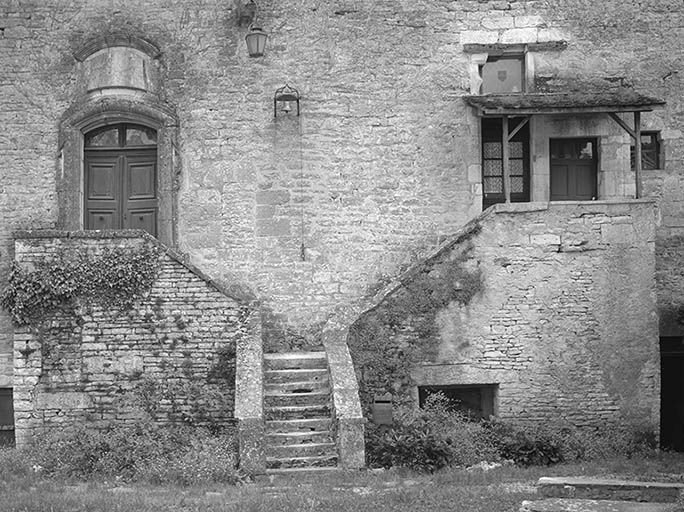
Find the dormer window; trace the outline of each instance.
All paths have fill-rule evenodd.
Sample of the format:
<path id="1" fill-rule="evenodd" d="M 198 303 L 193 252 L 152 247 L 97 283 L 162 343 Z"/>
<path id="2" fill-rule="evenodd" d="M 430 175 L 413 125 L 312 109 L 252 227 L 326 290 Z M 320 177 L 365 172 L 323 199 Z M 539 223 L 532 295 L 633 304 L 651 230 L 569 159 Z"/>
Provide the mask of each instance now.
<path id="1" fill-rule="evenodd" d="M 480 74 L 482 81 L 481 90 L 481 94 L 520 93 L 525 91 L 525 60 L 524 55 L 518 54 L 505 54 L 500 56 L 488 56 L 486 62 L 480 66 Z"/>

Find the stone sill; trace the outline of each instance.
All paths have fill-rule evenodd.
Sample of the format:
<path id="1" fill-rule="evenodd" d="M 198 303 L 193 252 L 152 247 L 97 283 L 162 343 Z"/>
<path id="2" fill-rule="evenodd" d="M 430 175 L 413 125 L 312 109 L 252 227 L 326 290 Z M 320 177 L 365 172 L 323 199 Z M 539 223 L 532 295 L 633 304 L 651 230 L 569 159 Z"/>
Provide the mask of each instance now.
<path id="1" fill-rule="evenodd" d="M 617 198 L 615 199 L 585 201 L 562 201 L 532 202 L 498 203 L 485 210 L 495 213 L 522 213 L 529 212 L 544 211 L 554 207 L 565 207 L 586 206 L 590 207 L 639 204 L 656 204 L 655 198 L 642 198 L 638 199 L 628 198 Z"/>
<path id="2" fill-rule="evenodd" d="M 136 238 L 142 238 L 149 237 L 155 239 L 144 230 L 130 229 L 124 230 L 86 230 L 74 231 L 52 230 L 25 230 L 14 232 L 12 236 L 16 239 L 45 239 L 49 238 L 68 239 L 85 239 Z"/>

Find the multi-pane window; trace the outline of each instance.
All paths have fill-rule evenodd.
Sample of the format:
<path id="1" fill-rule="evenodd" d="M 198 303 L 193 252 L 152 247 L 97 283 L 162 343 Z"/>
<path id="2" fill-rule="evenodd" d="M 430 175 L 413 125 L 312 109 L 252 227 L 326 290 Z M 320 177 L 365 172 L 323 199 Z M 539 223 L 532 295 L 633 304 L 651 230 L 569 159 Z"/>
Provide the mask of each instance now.
<path id="1" fill-rule="evenodd" d="M 661 161 L 660 154 L 661 150 L 660 135 L 659 131 L 642 131 L 641 136 L 642 164 L 642 169 L 648 170 L 661 168 Z M 632 171 L 635 167 L 635 148 L 633 143 L 630 148 L 630 159 Z"/>
<path id="2" fill-rule="evenodd" d="M 491 119 L 485 118 L 482 123 L 483 208 L 487 208 L 493 204 L 504 201 L 503 167 L 502 120 L 498 118 Z M 529 130 L 526 124 L 516 134 L 509 143 L 509 166 L 511 201 L 516 202 L 524 202 L 529 201 Z"/>
<path id="3" fill-rule="evenodd" d="M 14 445 L 14 420 L 13 397 L 13 393 L 11 388 L 0 388 L 0 446 Z"/>

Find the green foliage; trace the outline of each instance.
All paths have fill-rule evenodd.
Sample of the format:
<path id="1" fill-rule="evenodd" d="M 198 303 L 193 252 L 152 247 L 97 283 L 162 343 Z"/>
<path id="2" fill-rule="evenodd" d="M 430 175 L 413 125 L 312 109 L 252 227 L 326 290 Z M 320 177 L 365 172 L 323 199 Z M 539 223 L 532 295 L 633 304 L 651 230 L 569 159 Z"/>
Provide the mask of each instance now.
<path id="1" fill-rule="evenodd" d="M 507 460 L 511 460 L 518 465 L 522 466 L 543 465 L 548 465 L 564 461 L 564 453 L 568 447 L 564 442 L 564 437 L 561 432 L 535 426 L 517 427 L 512 424 L 499 421 L 490 421 L 485 423 L 488 437 L 496 447 L 501 457 Z"/>
<path id="2" fill-rule="evenodd" d="M 183 485 L 218 482 L 235 482 L 239 477 L 236 467 L 236 441 L 230 434 L 214 435 L 205 429 L 182 426 L 159 426 L 147 421 L 131 425 L 115 427 L 103 432 L 89 430 L 82 428 L 70 431 L 52 432 L 40 438 L 28 449 L 29 459 L 34 467 L 47 475 L 68 478 L 88 479 L 94 477 L 114 477 L 127 481 L 144 481 L 152 483 L 170 483 Z"/>
<path id="3" fill-rule="evenodd" d="M 226 430 L 226 417 L 216 417 L 217 411 L 228 411 L 232 409 L 231 401 L 233 381 L 226 382 L 210 381 L 209 376 L 205 379 L 192 378 L 169 375 L 170 378 L 163 380 L 145 377 L 139 379 L 135 384 L 132 401 L 134 405 L 141 409 L 150 419 L 154 421 L 166 418 L 170 415 L 172 419 L 185 425 L 205 428 L 216 435 Z M 162 409 L 161 403 L 169 404 Z"/>
<path id="4" fill-rule="evenodd" d="M 422 410 L 405 407 L 398 408 L 395 423 L 391 428 L 371 425 L 367 428 L 366 449 L 369 465 L 379 467 L 404 466 L 419 472 L 433 472 L 447 466 L 468 466 L 484 460 L 498 460 L 500 457 L 485 435 L 485 430 L 481 423 L 470 421 L 463 413 L 450 410 L 449 402 L 443 394 L 437 393 L 428 398 Z"/>
<path id="5" fill-rule="evenodd" d="M 452 410 L 451 403 L 439 392 L 429 396 L 423 408 L 397 407 L 395 421 L 391 427 L 370 424 L 366 430 L 366 451 L 369 465 L 379 467 L 404 466 L 420 472 L 431 472 L 447 466 L 471 466 L 482 461 L 492 462 L 508 460 L 519 466 L 546 466 L 565 461 L 603 460 L 618 457 L 642 457 L 656 453 L 657 443 L 653 428 L 647 425 L 622 425 L 600 430 L 580 429 L 561 423 L 527 424 L 497 419 L 474 421 L 459 411 Z"/>
<path id="6" fill-rule="evenodd" d="M 482 288 L 482 280 L 480 270 L 470 256 L 471 247 L 467 246 L 459 253 L 427 266 L 412 276 L 392 295 L 387 298 L 375 309 L 364 314 L 350 329 L 348 343 L 359 380 L 362 401 L 368 407 L 374 395 L 389 392 L 397 394 L 411 386 L 410 368 L 420 361 L 434 359 L 439 345 L 436 317 L 439 312 L 454 302 L 463 305 L 467 305 Z"/>
<path id="7" fill-rule="evenodd" d="M 370 429 L 366 439 L 366 445 L 368 461 L 370 466 L 389 468 L 395 466 L 407 467 L 419 472 L 434 472 L 450 464 L 452 447 L 446 439 L 431 432 L 427 426 L 399 426 L 388 430 L 378 429 Z"/>
<path id="8" fill-rule="evenodd" d="M 150 288 L 156 277 L 159 265 L 159 256 L 157 247 L 146 247 L 135 250 L 117 248 L 105 249 L 95 255 L 84 251 L 73 253 L 62 253 L 56 259 L 44 261 L 35 264 L 35 268 L 29 270 L 14 264 L 9 275 L 8 284 L 0 299 L 0 305 L 8 311 L 17 325 L 38 324 L 51 312 L 59 308 L 74 309 L 75 300 L 81 298 L 98 301 L 104 305 L 125 309 Z"/>

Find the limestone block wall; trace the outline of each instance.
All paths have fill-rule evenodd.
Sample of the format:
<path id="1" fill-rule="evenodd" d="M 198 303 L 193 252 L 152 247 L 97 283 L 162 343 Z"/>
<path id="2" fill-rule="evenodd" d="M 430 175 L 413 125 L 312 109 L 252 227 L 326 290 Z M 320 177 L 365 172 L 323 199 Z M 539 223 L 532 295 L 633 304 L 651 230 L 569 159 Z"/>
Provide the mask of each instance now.
<path id="1" fill-rule="evenodd" d="M 4 285 L 13 254 L 12 232 L 19 229 L 62 228 L 80 223 L 79 207 L 60 220 L 59 181 L 81 183 L 80 153 L 65 159 L 58 126 L 67 112 L 86 111 L 88 87 L 102 85 L 92 73 L 104 72 L 112 86 L 144 88 L 172 114 L 174 139 L 160 150 L 160 168 L 173 169 L 169 181 L 168 231 L 177 231 L 176 245 L 202 270 L 224 285 L 253 290 L 264 302 L 266 335 L 286 324 L 302 335 L 314 334 L 335 308 L 359 302 L 372 286 L 410 266 L 480 212 L 481 196 L 479 122 L 461 98 L 471 90 L 470 43 L 533 44 L 566 41 L 566 47 L 533 49 L 534 83 L 539 90 L 630 85 L 669 102 L 664 110 L 643 116 L 645 128 L 662 130 L 667 142 L 666 172 L 673 191 L 684 188 L 682 176 L 684 109 L 681 102 L 684 15 L 679 0 L 607 0 L 599 3 L 580 0 L 428 0 L 421 2 L 334 0 L 260 0 L 258 21 L 270 35 L 264 58 L 248 58 L 244 41 L 246 26 L 236 23 L 236 0 L 138 1 L 75 0 L 67 2 L 3 2 L 0 9 L 0 122 L 0 288 Z M 132 69 L 142 62 L 154 72 L 144 87 L 137 72 L 113 78 L 106 67 L 78 60 L 83 48 L 102 38 L 120 42 L 146 40 L 160 50 L 153 56 L 130 59 Z M 301 117 L 273 119 L 273 93 L 287 82 L 302 92 Z M 11 325 L 4 313 L 0 313 L 0 386 L 11 385 Z M 605 168 L 615 173 L 626 160 L 628 140 L 608 140 L 617 160 Z M 675 205 L 677 195 L 672 193 L 662 203 Z M 115 59 L 123 68 L 129 57 Z M 542 198 L 546 190 L 536 190 L 535 198 Z M 122 56 L 108 47 L 103 53 Z M 630 193 L 626 186 L 613 194 Z"/>
<path id="2" fill-rule="evenodd" d="M 364 314 L 351 329 L 349 342 L 366 407 L 374 394 L 393 393 L 395 403 L 417 400 L 417 386 L 442 385 L 497 385 L 496 408 L 500 417 L 539 422 L 562 420 L 578 426 L 604 426 L 608 424 L 627 423 L 657 430 L 659 419 L 659 372 L 658 327 L 655 291 L 655 206 L 650 200 L 626 202 L 540 203 L 494 206 L 435 254 L 403 276 L 389 295 Z M 419 305 L 412 310 L 405 307 L 410 303 Z"/>
<path id="3" fill-rule="evenodd" d="M 225 295 L 211 282 L 181 262 L 173 252 L 162 250 L 158 276 L 149 292 L 126 310 L 80 301 L 74 315 L 66 311 L 53 313 L 43 325 L 16 328 L 14 344 L 14 390 L 17 445 L 21 445 L 44 428 L 84 425 L 96 429 L 146 418 L 161 423 L 186 423 L 214 428 L 232 428 L 235 393 L 235 356 L 238 344 L 250 344 L 259 339 L 258 313 L 248 305 Z M 16 262 L 23 267 L 69 254 L 95 254 L 105 248 L 119 247 L 128 250 L 157 242 L 139 232 L 118 232 L 114 238 L 103 232 L 31 232 L 16 240 Z"/>

